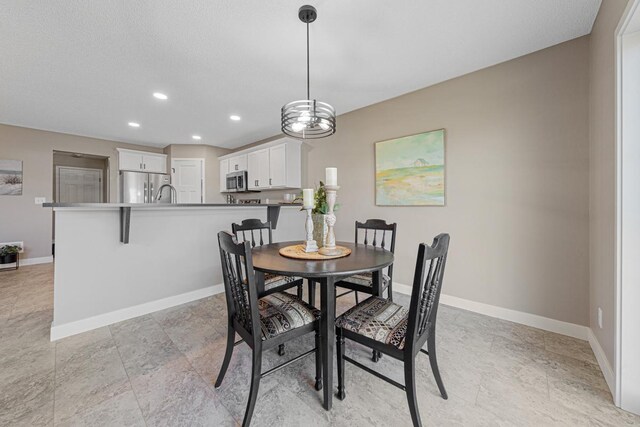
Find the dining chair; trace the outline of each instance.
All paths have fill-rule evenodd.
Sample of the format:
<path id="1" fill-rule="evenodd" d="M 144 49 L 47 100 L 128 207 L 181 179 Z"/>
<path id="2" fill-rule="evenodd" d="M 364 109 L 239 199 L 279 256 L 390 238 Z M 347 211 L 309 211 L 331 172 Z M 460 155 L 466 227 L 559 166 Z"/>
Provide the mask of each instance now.
<path id="1" fill-rule="evenodd" d="M 417 354 L 421 352 L 428 355 L 433 374 L 443 400 L 448 398 L 438 367 L 436 355 L 436 319 L 450 239 L 448 233 L 436 236 L 431 247 L 424 243 L 419 245 L 410 304 L 408 309 L 389 300 L 374 296 L 370 297 L 348 310 L 336 320 L 338 387 L 337 397 L 342 401 L 346 397 L 344 376 L 346 361 L 405 391 L 412 420 L 414 426 L 422 426 L 416 398 L 415 361 Z M 345 342 L 347 338 L 403 362 L 405 385 L 401 384 L 366 366 L 345 355 Z M 422 348 L 426 342 L 427 350 Z"/>
<path id="2" fill-rule="evenodd" d="M 385 220 L 379 219 L 367 219 L 364 223 L 355 221 L 355 243 L 386 249 L 393 253 L 395 249 L 395 244 L 397 223 L 387 224 Z M 336 286 L 348 289 L 350 290 L 338 295 L 336 298 L 355 292 L 356 304 L 359 302 L 358 292 L 362 292 L 370 295 L 374 295 L 373 280 L 373 273 L 362 273 L 348 277 L 336 282 Z M 387 290 L 389 300 L 393 300 L 392 286 L 393 268 L 393 264 L 387 268 L 386 273 L 382 271 L 380 294 L 381 295 Z M 311 305 L 315 305 L 315 283 L 310 281 L 309 284 L 309 301 Z"/>
<path id="3" fill-rule="evenodd" d="M 233 233 L 238 241 L 242 242 L 246 241 L 250 242 L 252 248 L 266 244 L 271 244 L 273 240 L 271 222 L 263 222 L 259 219 L 245 219 L 240 224 L 232 223 L 232 229 Z M 264 283 L 257 283 L 260 296 L 268 295 L 272 293 L 287 290 L 295 287 L 298 298 L 302 299 L 303 293 L 303 279 L 300 277 L 278 275 L 269 273 L 264 273 Z M 278 350 L 279 355 L 285 355 L 285 348 L 282 344 Z"/>
<path id="4" fill-rule="evenodd" d="M 218 236 L 228 315 L 228 325 L 226 350 L 223 362 L 215 384 L 216 389 L 220 387 L 228 368 L 234 347 L 244 341 L 252 350 L 252 372 L 249 396 L 242 425 L 249 427 L 257 398 L 260 379 L 310 354 L 315 353 L 316 370 L 315 385 L 316 390 L 322 390 L 322 369 L 320 347 L 320 311 L 309 305 L 295 295 L 283 292 L 275 292 L 259 298 L 255 280 L 250 241 L 239 243 L 233 235 L 225 231 L 220 231 Z M 315 332 L 315 348 L 299 355 L 280 365 L 262 372 L 262 352 L 311 332 Z M 234 342 L 236 332 L 241 338 L 238 342 Z"/>
<path id="5" fill-rule="evenodd" d="M 385 220 L 379 219 L 368 219 L 363 223 L 355 221 L 355 244 L 359 243 L 388 250 L 393 253 L 395 249 L 395 244 L 397 223 L 387 224 Z M 356 305 L 359 301 L 358 292 L 362 292 L 368 294 L 373 295 L 373 273 L 362 273 L 348 277 L 337 282 L 336 286 L 351 290 L 349 292 L 338 295 L 339 297 L 355 290 Z M 382 286 L 380 290 L 381 295 L 387 289 L 389 301 L 393 300 L 392 288 L 393 264 L 387 268 L 387 272 L 382 274 Z"/>
<path id="6" fill-rule="evenodd" d="M 232 230 L 238 242 L 249 241 L 252 248 L 273 243 L 272 230 L 271 221 L 263 222 L 259 219 L 245 219 L 240 224 L 232 223 Z M 303 292 L 303 280 L 301 277 L 277 275 L 266 273 L 264 279 L 264 288 L 261 292 L 261 295 L 267 295 L 271 293 L 297 287 L 297 297 L 302 298 Z"/>

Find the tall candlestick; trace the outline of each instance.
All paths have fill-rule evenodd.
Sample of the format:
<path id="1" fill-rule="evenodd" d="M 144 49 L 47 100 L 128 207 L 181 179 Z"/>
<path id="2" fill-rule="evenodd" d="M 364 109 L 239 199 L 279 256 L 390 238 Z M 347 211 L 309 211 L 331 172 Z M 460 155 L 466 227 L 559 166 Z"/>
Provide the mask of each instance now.
<path id="1" fill-rule="evenodd" d="M 303 207 L 306 208 L 313 207 L 314 203 L 313 204 L 314 198 L 314 190 L 312 189 L 303 189 Z"/>
<path id="2" fill-rule="evenodd" d="M 318 250 L 317 242 L 313 238 L 313 229 L 314 231 L 312 216 L 312 206 L 302 208 L 307 211 L 307 216 L 305 224 L 306 236 L 306 240 L 303 245 L 305 252 L 317 252 Z"/>
<path id="3" fill-rule="evenodd" d="M 325 171 L 326 175 L 325 180 L 325 185 L 328 186 L 337 186 L 337 168 L 333 167 L 327 167 Z"/>
<path id="4" fill-rule="evenodd" d="M 336 217 L 334 213 L 334 208 L 337 197 L 337 191 L 340 187 L 333 185 L 325 185 L 325 189 L 328 208 L 325 221 L 326 221 L 328 227 L 327 234 L 323 247 L 319 249 L 319 253 L 323 255 L 338 255 L 342 252 L 336 247 L 334 227 L 336 222 Z M 327 168 L 327 171 L 330 169 L 336 169 L 334 168 Z M 333 176 L 336 177 L 337 173 Z M 328 172 L 327 177 L 329 176 Z"/>

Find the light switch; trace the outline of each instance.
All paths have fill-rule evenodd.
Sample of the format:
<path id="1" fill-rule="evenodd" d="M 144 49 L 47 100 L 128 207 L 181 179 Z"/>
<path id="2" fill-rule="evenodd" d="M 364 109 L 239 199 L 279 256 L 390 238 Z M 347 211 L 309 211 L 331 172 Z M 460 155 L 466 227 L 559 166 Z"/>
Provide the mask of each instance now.
<path id="1" fill-rule="evenodd" d="M 35 197 L 35 204 L 39 205 L 45 203 L 46 203 L 46 197 Z"/>

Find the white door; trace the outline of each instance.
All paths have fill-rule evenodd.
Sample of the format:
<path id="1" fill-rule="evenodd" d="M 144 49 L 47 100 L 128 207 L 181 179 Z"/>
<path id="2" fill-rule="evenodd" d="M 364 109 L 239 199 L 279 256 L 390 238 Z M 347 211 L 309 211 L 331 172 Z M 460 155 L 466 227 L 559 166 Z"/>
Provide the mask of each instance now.
<path id="1" fill-rule="evenodd" d="M 204 159 L 172 159 L 172 184 L 175 188 L 177 192 L 177 203 L 204 203 Z"/>
<path id="2" fill-rule="evenodd" d="M 98 203 L 102 202 L 102 170 L 95 169 L 68 167 L 57 166 L 57 175 L 56 202 L 61 203 Z"/>
<path id="3" fill-rule="evenodd" d="M 284 187 L 286 184 L 286 143 L 278 146 L 272 147 L 269 150 L 269 183 L 270 187 Z"/>

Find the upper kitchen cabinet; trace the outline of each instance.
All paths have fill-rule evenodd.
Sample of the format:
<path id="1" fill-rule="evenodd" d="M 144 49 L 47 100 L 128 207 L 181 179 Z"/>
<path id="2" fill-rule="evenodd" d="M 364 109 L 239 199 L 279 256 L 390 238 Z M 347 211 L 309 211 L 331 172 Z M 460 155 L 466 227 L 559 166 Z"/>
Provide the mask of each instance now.
<path id="1" fill-rule="evenodd" d="M 247 170 L 247 189 L 252 190 L 285 189 L 294 189 L 301 188 L 301 142 L 290 138 L 283 138 L 220 157 L 220 172 L 221 182 L 226 173 Z M 220 191 L 224 193 L 226 184 L 221 184 Z"/>
<path id="2" fill-rule="evenodd" d="M 119 170 L 136 171 L 154 173 L 167 173 L 167 155 L 161 154 L 123 149 L 117 149 L 118 153 L 118 162 Z"/>
<path id="3" fill-rule="evenodd" d="M 231 172 L 243 171 L 247 170 L 248 164 L 248 158 L 247 154 L 238 155 L 232 156 L 228 158 L 229 162 L 229 166 L 228 171 Z"/>
<path id="4" fill-rule="evenodd" d="M 258 190 L 270 188 L 270 168 L 269 159 L 270 149 L 264 149 L 248 153 L 247 157 L 248 161 L 247 176 L 247 188 L 250 190 Z"/>
<path id="5" fill-rule="evenodd" d="M 301 143 L 296 140 L 291 140 L 285 137 L 286 142 L 282 142 L 269 148 L 269 180 L 270 188 L 276 189 L 279 188 L 301 188 Z"/>
<path id="6" fill-rule="evenodd" d="M 220 192 L 226 192 L 226 176 L 229 172 L 229 163 L 230 165 L 229 159 L 223 159 L 225 160 L 220 160 L 220 169 L 219 173 L 220 187 Z"/>

